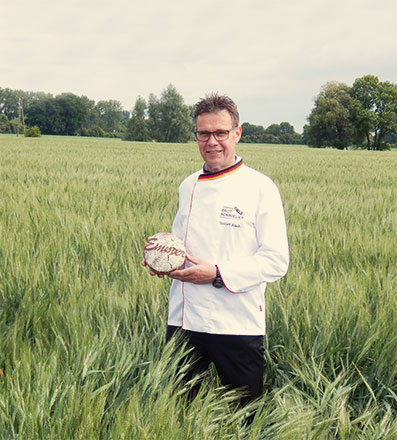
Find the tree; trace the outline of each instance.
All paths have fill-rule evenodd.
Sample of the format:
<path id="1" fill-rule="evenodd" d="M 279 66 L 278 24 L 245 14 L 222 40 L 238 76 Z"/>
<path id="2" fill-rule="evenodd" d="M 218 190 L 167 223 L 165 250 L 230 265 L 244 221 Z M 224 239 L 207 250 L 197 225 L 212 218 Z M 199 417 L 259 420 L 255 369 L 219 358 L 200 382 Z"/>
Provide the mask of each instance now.
<path id="1" fill-rule="evenodd" d="M 265 130 L 263 126 L 251 124 L 245 121 L 242 125 L 242 131 L 241 142 L 244 143 L 263 143 L 264 141 Z"/>
<path id="2" fill-rule="evenodd" d="M 52 97 L 46 97 L 48 98 L 39 99 L 31 102 L 26 109 L 26 123 L 30 126 L 38 126 L 40 129 L 42 134 L 61 134 L 62 126 L 59 115 L 59 111 L 54 98 Z"/>
<path id="3" fill-rule="evenodd" d="M 127 129 L 125 137 L 125 140 L 132 141 L 149 141 L 150 139 L 147 121 L 146 118 L 146 101 L 140 96 L 137 97 L 131 116 L 127 123 Z"/>
<path id="4" fill-rule="evenodd" d="M 160 104 L 158 98 L 152 93 L 150 93 L 148 101 L 148 115 L 147 124 L 149 133 L 149 137 L 154 140 L 162 139 L 161 129 Z"/>
<path id="5" fill-rule="evenodd" d="M 302 141 L 304 145 L 307 145 L 308 143 L 308 134 L 309 126 L 310 125 L 306 124 L 303 126 Z"/>
<path id="6" fill-rule="evenodd" d="M 276 143 L 287 144 L 302 144 L 303 140 L 301 135 L 295 132 L 294 127 L 290 123 L 286 122 L 282 122 L 279 124 L 271 124 L 264 132 L 268 135 L 273 135 L 279 141 Z"/>
<path id="7" fill-rule="evenodd" d="M 0 112 L 6 115 L 10 121 L 14 119 L 18 118 L 19 100 L 21 99 L 25 108 L 29 106 L 34 101 L 46 98 L 52 97 L 52 94 L 47 94 L 43 92 L 28 92 L 21 90 L 15 90 L 7 88 L 4 89 L 0 87 Z"/>
<path id="8" fill-rule="evenodd" d="M 388 143 L 391 147 L 396 148 L 397 148 L 397 132 L 393 132 L 386 135 L 383 139 L 384 142 Z"/>
<path id="9" fill-rule="evenodd" d="M 59 120 L 60 126 L 59 133 L 55 134 L 75 135 L 80 132 L 86 120 L 88 113 L 85 100 L 71 93 L 63 93 L 55 97 L 56 106 L 59 113 Z"/>
<path id="10" fill-rule="evenodd" d="M 71 93 L 64 93 L 55 97 L 42 97 L 31 102 L 26 109 L 26 123 L 31 126 L 37 125 L 43 134 L 74 135 L 79 134 L 87 118 L 88 112 L 86 97 L 79 97 Z"/>
<path id="11" fill-rule="evenodd" d="M 12 129 L 11 130 L 11 125 L 6 115 L 2 113 L 0 113 L 0 133 L 11 133 Z"/>
<path id="12" fill-rule="evenodd" d="M 352 99 L 350 109 L 353 121 L 359 133 L 367 139 L 367 149 L 379 150 L 384 149 L 383 140 L 386 136 L 397 132 L 397 86 L 388 81 L 380 82 L 377 76 L 371 75 L 366 75 L 355 80 L 350 92 Z"/>
<path id="13" fill-rule="evenodd" d="M 94 100 L 92 100 L 86 96 L 82 95 L 81 98 L 82 103 L 83 103 L 87 110 L 87 116 L 85 121 L 84 128 L 88 130 L 90 128 L 94 125 L 98 125 L 98 116 L 96 112 L 96 105 Z"/>
<path id="14" fill-rule="evenodd" d="M 20 96 L 17 91 L 7 88 L 0 88 L 0 112 L 6 115 L 9 120 L 13 119 L 18 118 L 18 100 Z"/>
<path id="15" fill-rule="evenodd" d="M 337 82 L 330 82 L 323 86 L 318 96 L 315 101 L 315 106 L 308 118 L 309 122 L 309 126 L 307 130 L 307 135 L 308 145 L 312 147 L 335 147 L 339 149 L 347 148 L 357 138 L 355 128 L 351 120 L 349 108 L 351 103 L 350 88 L 346 84 Z"/>
<path id="16" fill-rule="evenodd" d="M 121 131 L 121 122 L 123 118 L 123 111 L 122 106 L 120 102 L 116 100 L 110 100 L 106 101 L 102 100 L 96 104 L 94 110 L 97 119 L 95 123 L 105 131 L 109 133 Z"/>
<path id="17" fill-rule="evenodd" d="M 186 142 L 190 140 L 192 135 L 193 123 L 188 106 L 184 104 L 183 99 L 174 86 L 171 83 L 162 93 L 160 99 L 158 99 L 152 95 L 149 96 L 149 102 L 148 111 L 149 117 L 148 121 L 150 134 L 153 139 L 159 142 Z"/>
<path id="18" fill-rule="evenodd" d="M 279 124 L 273 123 L 265 130 L 263 126 L 256 125 L 248 123 L 242 123 L 243 134 L 240 142 L 251 143 L 260 143 L 283 144 L 302 144 L 303 140 L 301 135 L 295 132 L 294 128 L 289 122 L 283 122 Z"/>
<path id="19" fill-rule="evenodd" d="M 190 110 L 188 106 L 184 104 L 182 95 L 178 93 L 176 88 L 171 83 L 163 92 L 160 99 L 160 104 L 161 124 L 162 130 L 165 134 L 165 142 L 187 142 L 192 138 L 193 124 L 190 114 Z"/>

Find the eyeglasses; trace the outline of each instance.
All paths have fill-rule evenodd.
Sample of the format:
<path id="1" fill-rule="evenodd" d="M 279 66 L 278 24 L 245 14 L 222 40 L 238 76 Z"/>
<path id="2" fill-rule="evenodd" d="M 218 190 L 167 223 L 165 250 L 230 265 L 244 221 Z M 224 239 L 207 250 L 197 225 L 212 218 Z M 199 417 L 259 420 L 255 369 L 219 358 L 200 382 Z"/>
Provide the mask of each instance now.
<path id="1" fill-rule="evenodd" d="M 219 141 L 224 141 L 228 139 L 229 137 L 230 132 L 236 128 L 238 127 L 233 127 L 232 129 L 228 130 L 217 130 L 212 132 L 210 131 L 203 131 L 195 130 L 194 132 L 195 136 L 198 141 L 207 141 L 209 140 L 211 135 L 213 135 L 216 140 Z"/>

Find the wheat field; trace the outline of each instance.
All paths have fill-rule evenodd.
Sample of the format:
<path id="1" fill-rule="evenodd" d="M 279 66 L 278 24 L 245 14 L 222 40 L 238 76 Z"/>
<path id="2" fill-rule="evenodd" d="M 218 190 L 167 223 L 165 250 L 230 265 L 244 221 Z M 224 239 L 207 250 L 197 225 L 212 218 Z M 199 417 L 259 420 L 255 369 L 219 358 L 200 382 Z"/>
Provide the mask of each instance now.
<path id="1" fill-rule="evenodd" d="M 176 368 L 184 352 L 183 340 L 164 345 L 169 280 L 150 277 L 140 264 L 145 237 L 155 232 L 169 230 L 177 207 L 177 188 L 183 178 L 203 165 L 195 144 L 130 143 L 114 139 L 58 137 L 27 138 L 1 135 L 0 144 L 0 439 L 223 439 L 340 439 L 397 440 L 397 245 L 397 151 L 386 152 L 315 150 L 300 146 L 239 145 L 238 150 L 245 163 L 269 175 L 279 186 L 285 206 L 291 255 L 290 272 L 280 281 L 268 286 L 266 293 L 268 333 L 265 339 L 265 396 L 249 408 L 238 408 L 238 392 L 222 390 L 212 370 L 197 396 L 189 405 L 185 397 L 191 384 L 183 382 Z M 243 424 L 248 409 L 257 411 L 251 426 Z"/>

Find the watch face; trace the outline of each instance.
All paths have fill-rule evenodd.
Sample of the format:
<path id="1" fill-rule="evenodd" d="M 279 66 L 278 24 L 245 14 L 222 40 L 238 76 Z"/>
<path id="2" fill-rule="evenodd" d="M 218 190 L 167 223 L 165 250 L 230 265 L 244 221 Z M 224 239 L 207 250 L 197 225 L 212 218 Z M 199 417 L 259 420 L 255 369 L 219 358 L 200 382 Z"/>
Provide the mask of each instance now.
<path id="1" fill-rule="evenodd" d="M 219 288 L 223 287 L 223 283 L 221 278 L 217 276 L 213 282 L 213 286 L 217 288 Z"/>

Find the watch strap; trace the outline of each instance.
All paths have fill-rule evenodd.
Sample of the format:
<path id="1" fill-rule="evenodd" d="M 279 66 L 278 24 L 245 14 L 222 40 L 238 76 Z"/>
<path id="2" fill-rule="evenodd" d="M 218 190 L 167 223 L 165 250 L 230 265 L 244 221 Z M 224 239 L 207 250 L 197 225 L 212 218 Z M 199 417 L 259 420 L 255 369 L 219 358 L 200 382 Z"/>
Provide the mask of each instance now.
<path id="1" fill-rule="evenodd" d="M 219 288 L 224 287 L 224 284 L 221 276 L 217 264 L 216 267 L 216 276 L 212 284 L 213 284 L 214 287 Z"/>

